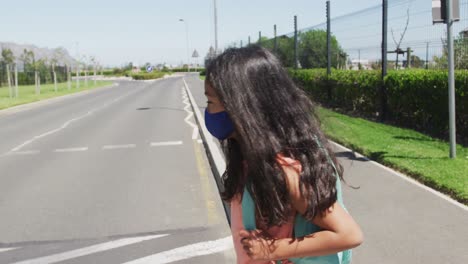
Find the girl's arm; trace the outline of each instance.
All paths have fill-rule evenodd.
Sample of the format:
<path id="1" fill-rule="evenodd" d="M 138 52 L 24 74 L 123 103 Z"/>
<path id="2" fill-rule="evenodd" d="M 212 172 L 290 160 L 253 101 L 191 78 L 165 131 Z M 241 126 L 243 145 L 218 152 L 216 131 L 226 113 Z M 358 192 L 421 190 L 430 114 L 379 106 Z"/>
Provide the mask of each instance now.
<path id="1" fill-rule="evenodd" d="M 293 240 L 289 238 L 285 239 L 269 240 L 261 236 L 258 231 L 249 232 L 245 231 L 241 231 L 242 243 L 247 254 L 253 259 L 274 260 L 311 256 L 319 256 L 328 255 L 359 246 L 363 240 L 363 235 L 361 229 L 349 214 L 341 207 L 339 203 L 336 203 L 326 211 L 323 216 L 317 216 L 313 221 L 313 223 L 325 230 L 314 233 L 303 238 Z M 291 166 L 282 166 L 287 175 L 287 182 L 289 191 L 294 208 L 301 214 L 305 213 L 307 204 L 305 200 L 301 197 L 299 189 L 299 173 Z"/>
<path id="2" fill-rule="evenodd" d="M 302 239 L 297 239 L 293 240 L 289 239 L 283 239 L 275 241 L 276 248 L 271 255 L 271 259 L 284 259 L 311 256 L 319 256 L 328 255 L 359 246 L 363 240 L 363 235 L 360 228 L 350 215 L 336 202 L 328 211 L 324 217 L 316 217 L 313 222 L 324 230 L 312 234 L 307 236 Z"/>

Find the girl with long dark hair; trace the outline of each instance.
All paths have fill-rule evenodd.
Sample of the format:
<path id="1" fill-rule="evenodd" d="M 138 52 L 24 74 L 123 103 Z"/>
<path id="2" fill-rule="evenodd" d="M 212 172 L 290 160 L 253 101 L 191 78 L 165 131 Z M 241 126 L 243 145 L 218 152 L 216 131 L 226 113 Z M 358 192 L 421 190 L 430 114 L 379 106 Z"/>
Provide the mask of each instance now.
<path id="1" fill-rule="evenodd" d="M 303 90 L 299 89 L 290 78 L 278 59 L 266 49 L 256 46 L 251 46 L 244 48 L 230 48 L 209 63 L 206 70 L 205 93 L 208 100 L 205 115 L 205 122 L 210 133 L 221 141 L 226 157 L 227 168 L 223 176 L 224 188 L 222 198 L 231 204 L 231 227 L 238 263 L 317 263 L 349 263 L 351 256 L 350 249 L 362 244 L 363 236 L 359 226 L 347 212 L 342 202 L 340 181 L 343 173 L 341 166 L 335 166 L 337 162 L 320 127 L 311 101 Z"/>

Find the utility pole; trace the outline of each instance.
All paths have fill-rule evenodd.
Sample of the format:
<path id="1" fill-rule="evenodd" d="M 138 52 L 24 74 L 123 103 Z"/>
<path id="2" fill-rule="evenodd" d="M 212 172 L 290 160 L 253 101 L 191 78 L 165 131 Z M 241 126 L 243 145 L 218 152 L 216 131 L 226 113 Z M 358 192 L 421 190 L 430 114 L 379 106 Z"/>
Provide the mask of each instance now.
<path id="1" fill-rule="evenodd" d="M 428 51 L 429 47 L 429 42 L 427 42 L 426 45 L 426 63 L 425 68 L 428 69 L 428 65 L 429 59 L 428 61 L 429 57 L 428 59 L 429 55 Z"/>
<path id="2" fill-rule="evenodd" d="M 76 70 L 76 88 L 78 89 L 80 88 L 80 84 L 79 80 L 80 74 L 79 70 L 80 64 L 79 66 L 80 62 L 79 47 L 78 48 L 79 43 L 77 41 L 76 43 L 76 51 L 77 55 Z"/>
<path id="3" fill-rule="evenodd" d="M 327 23 L 327 76 L 330 76 L 331 72 L 331 30 L 330 11 L 330 1 L 327 1 L 326 4 L 326 9 L 327 15 L 326 13 Z"/>
<path id="4" fill-rule="evenodd" d="M 358 70 L 361 70 L 362 69 L 361 60 L 360 49 L 358 49 Z"/>
<path id="5" fill-rule="evenodd" d="M 13 95 L 12 84 L 10 70 L 10 64 L 8 64 L 10 63 L 6 64 L 7 70 L 7 80 L 9 88 L 9 97 L 12 98 L 13 98 Z"/>
<path id="6" fill-rule="evenodd" d="M 186 36 L 186 48 L 187 58 L 187 62 L 188 72 L 190 72 L 190 61 L 189 50 L 189 46 L 188 29 L 188 22 L 184 19 L 179 19 L 179 21 L 184 22 L 185 26 Z M 216 50 L 215 53 L 216 55 Z"/>
<path id="7" fill-rule="evenodd" d="M 94 86 L 96 86 L 97 71 L 96 67 L 97 67 L 95 59 L 93 59 L 93 65 L 94 63 L 93 67 L 94 65 Z"/>
<path id="8" fill-rule="evenodd" d="M 386 120 L 387 112 L 387 104 L 386 89 L 384 79 L 387 74 L 387 40 L 388 18 L 388 0 L 382 0 L 382 57 L 382 74 L 381 78 L 380 97 L 380 120 L 382 121 Z"/>
<path id="9" fill-rule="evenodd" d="M 409 46 L 407 49 L 407 67 L 408 69 L 411 68 L 411 49 Z"/>
<path id="10" fill-rule="evenodd" d="M 456 137 L 455 114 L 455 91 L 454 68 L 454 58 L 453 35 L 453 25 L 454 21 L 453 19 L 452 0 L 446 0 L 446 12 L 447 34 L 448 56 L 448 74 L 449 96 L 449 123 L 450 145 L 450 158 L 455 159 L 456 157 Z"/>
<path id="11" fill-rule="evenodd" d="M 277 50 L 277 27 L 275 23 L 274 28 L 274 51 L 276 54 Z"/>
<path id="12" fill-rule="evenodd" d="M 18 98 L 19 97 L 18 82 L 18 68 L 16 62 L 15 65 L 15 98 Z"/>
<path id="13" fill-rule="evenodd" d="M 215 53 L 217 56 L 218 48 L 218 37 L 217 20 L 217 2 L 218 1 L 214 0 L 214 20 L 215 40 Z"/>
<path id="14" fill-rule="evenodd" d="M 248 43 L 249 47 L 251 43 L 251 39 L 249 35 L 248 37 Z"/>
<path id="15" fill-rule="evenodd" d="M 53 63 L 52 68 L 53 68 L 53 72 L 54 86 L 54 90 L 56 93 L 58 89 L 57 88 L 57 81 L 55 69 L 55 63 Z"/>
<path id="16" fill-rule="evenodd" d="M 294 68 L 297 69 L 298 69 L 298 41 L 297 24 L 297 17 L 295 14 L 294 19 Z"/>
<path id="17" fill-rule="evenodd" d="M 67 85 L 69 87 L 67 87 L 69 91 L 71 88 L 71 66 L 67 65 L 66 64 L 67 78 Z"/>
<path id="18" fill-rule="evenodd" d="M 261 31 L 259 31 L 259 36 L 258 43 L 261 47 L 261 38 L 262 34 L 261 36 Z"/>

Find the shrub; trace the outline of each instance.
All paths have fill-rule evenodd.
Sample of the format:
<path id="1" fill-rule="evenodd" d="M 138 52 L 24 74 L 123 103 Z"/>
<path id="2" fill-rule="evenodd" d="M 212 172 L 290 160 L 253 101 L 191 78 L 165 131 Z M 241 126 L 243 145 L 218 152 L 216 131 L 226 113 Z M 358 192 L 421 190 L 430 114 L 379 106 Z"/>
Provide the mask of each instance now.
<path id="1" fill-rule="evenodd" d="M 390 121 L 394 124 L 415 129 L 442 138 L 448 138 L 448 71 L 414 69 L 416 70 L 390 71 L 384 80 L 387 93 L 387 103 Z M 351 111 L 367 117 L 374 117 L 380 108 L 379 95 L 378 91 L 381 85 L 381 71 L 373 71 L 333 70 L 328 79 L 325 69 L 309 69 L 307 70 L 290 70 L 290 76 L 309 93 L 313 100 L 327 106 L 337 107 L 346 111 Z M 458 142 L 468 145 L 468 71 L 456 71 L 455 77 L 456 89 L 456 119 Z M 331 97 L 328 96 L 328 86 L 331 90 Z"/>

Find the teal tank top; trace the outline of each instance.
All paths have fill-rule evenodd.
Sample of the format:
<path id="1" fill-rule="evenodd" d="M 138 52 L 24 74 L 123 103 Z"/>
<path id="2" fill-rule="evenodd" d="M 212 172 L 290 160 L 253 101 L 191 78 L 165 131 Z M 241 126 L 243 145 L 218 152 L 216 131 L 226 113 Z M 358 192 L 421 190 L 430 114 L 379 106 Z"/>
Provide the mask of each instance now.
<path id="1" fill-rule="evenodd" d="M 351 262 L 352 252 L 350 249 L 345 251 L 325 256 L 314 257 L 296 258 L 288 259 L 296 264 L 348 264 Z M 242 200 L 242 217 L 243 224 L 246 230 L 256 230 L 255 209 L 254 202 L 251 195 L 245 187 Z M 321 231 L 321 228 L 311 222 L 306 220 L 299 212 L 295 217 L 294 227 L 294 237 L 297 238 L 303 237 L 316 232 Z M 320 143 L 317 137 L 315 137 L 317 144 L 325 153 L 328 160 L 334 169 L 334 174 L 337 179 L 336 183 L 337 197 L 339 204 L 346 210 L 343 202 L 341 186 L 340 180 L 338 176 L 337 170 L 335 165 L 329 156 L 327 151 Z"/>

